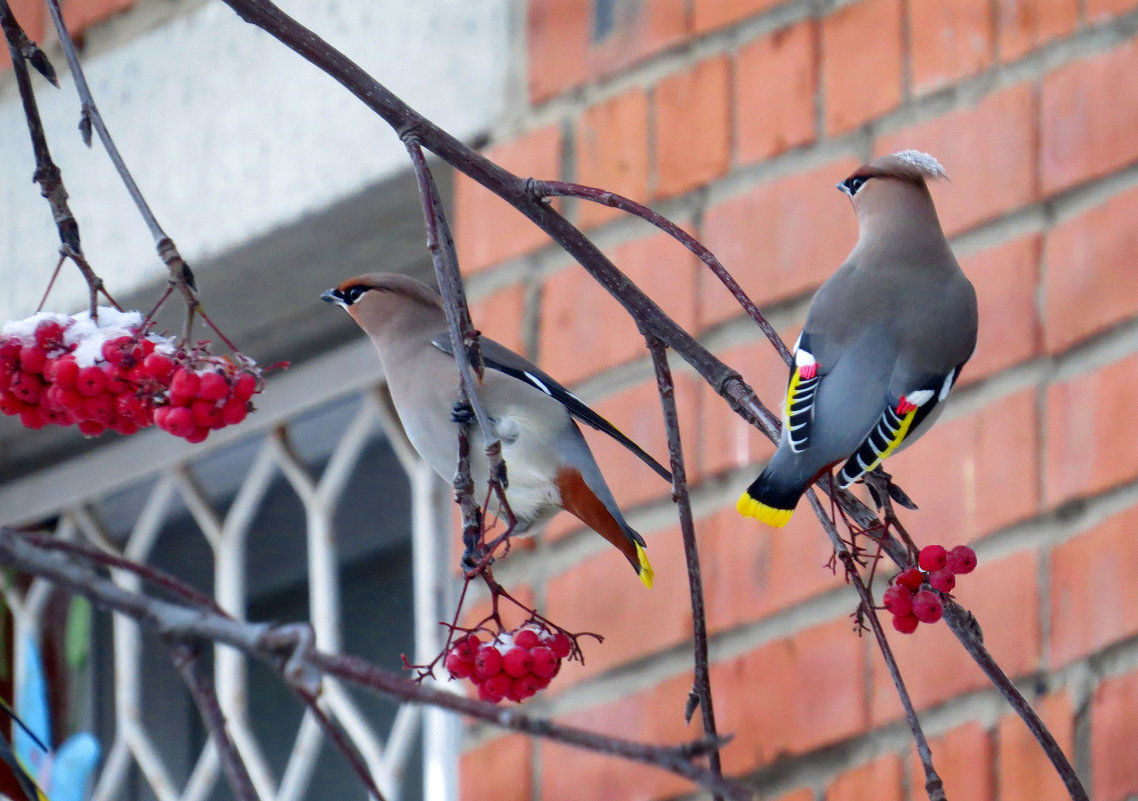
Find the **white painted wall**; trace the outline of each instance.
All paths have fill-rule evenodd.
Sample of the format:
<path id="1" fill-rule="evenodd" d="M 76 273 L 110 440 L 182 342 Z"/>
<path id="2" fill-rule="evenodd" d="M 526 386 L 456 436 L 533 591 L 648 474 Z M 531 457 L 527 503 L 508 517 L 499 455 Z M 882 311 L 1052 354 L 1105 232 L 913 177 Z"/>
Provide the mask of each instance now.
<path id="1" fill-rule="evenodd" d="M 217 2 L 213 2 L 83 64 L 96 100 L 122 152 L 162 224 L 191 263 L 217 255 L 257 235 L 291 222 L 407 167 L 405 150 L 388 126 L 331 79 Z M 489 129 L 505 112 L 511 84 L 510 0 L 280 0 L 281 7 L 346 53 L 413 106 L 462 139 Z M 55 159 L 61 167 L 88 256 L 113 291 L 122 295 L 165 274 L 147 231 L 99 144 L 87 151 L 76 132 L 79 104 L 68 74 L 57 91 L 36 76 L 37 94 Z M 57 257 L 58 242 L 47 205 L 31 180 L 34 163 L 19 101 L 9 72 L 0 109 L 0 321 L 32 313 Z M 70 267 L 48 304 L 59 311 L 83 305 L 85 287 Z"/>

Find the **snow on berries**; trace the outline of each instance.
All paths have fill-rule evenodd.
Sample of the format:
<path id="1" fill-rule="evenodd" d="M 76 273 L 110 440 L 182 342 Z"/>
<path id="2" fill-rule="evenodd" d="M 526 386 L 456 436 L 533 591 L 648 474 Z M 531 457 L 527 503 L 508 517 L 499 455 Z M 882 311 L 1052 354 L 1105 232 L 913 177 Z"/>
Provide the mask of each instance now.
<path id="1" fill-rule="evenodd" d="M 244 357 L 241 364 L 210 353 L 206 342 L 190 348 L 179 348 L 172 339 L 150 332 L 140 312 L 100 307 L 95 320 L 86 311 L 72 316 L 40 312 L 26 319 L 5 323 L 0 331 L 0 413 L 19 417 L 23 425 L 36 430 L 47 425 L 76 425 L 84 435 L 96 436 L 109 429 L 128 435 L 153 425 L 190 442 L 202 442 L 212 431 L 241 422 L 252 409 L 251 399 L 261 388 L 260 368 Z"/>
<path id="2" fill-rule="evenodd" d="M 573 644 L 567 635 L 529 623 L 514 631 L 501 633 L 488 643 L 472 632 L 455 640 L 445 655 L 444 665 L 453 679 L 469 679 L 477 686 L 479 699 L 497 703 L 504 699 L 521 702 L 547 686 L 560 670 L 562 660 L 572 652 Z"/>
<path id="3" fill-rule="evenodd" d="M 960 545 L 947 552 L 942 545 L 929 545 L 922 549 L 918 556 L 918 566 L 906 569 L 897 574 L 883 594 L 883 607 L 893 615 L 893 625 L 896 630 L 906 634 L 913 633 L 920 623 L 934 623 L 942 619 L 944 608 L 943 595 L 947 595 L 955 588 L 958 576 L 973 572 L 977 563 L 976 553 L 969 546 Z"/>

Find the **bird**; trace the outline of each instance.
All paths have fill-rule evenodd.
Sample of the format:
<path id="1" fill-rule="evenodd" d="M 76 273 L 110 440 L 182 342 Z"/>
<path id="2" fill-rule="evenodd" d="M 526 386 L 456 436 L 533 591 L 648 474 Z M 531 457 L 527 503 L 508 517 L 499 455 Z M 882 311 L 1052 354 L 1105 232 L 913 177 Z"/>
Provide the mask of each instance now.
<path id="1" fill-rule="evenodd" d="M 976 345 L 978 322 L 976 292 L 956 261 L 941 227 L 927 182 L 948 177 L 936 158 L 916 150 L 904 150 L 870 160 L 836 186 L 850 198 L 860 229 L 853 252 L 812 298 L 803 330 L 794 346 L 777 450 L 763 471 L 738 498 L 737 511 L 778 528 L 786 525 L 806 488 L 837 466 L 836 484 L 844 489 L 931 429 Z"/>
<path id="2" fill-rule="evenodd" d="M 491 419 L 494 434 L 500 439 L 508 473 L 507 501 L 516 521 L 512 534 L 531 533 L 564 508 L 621 551 L 646 587 L 651 588 L 655 574 L 645 551 L 645 539 L 626 522 L 575 419 L 582 421 L 616 439 L 666 480 L 671 481 L 670 471 L 535 364 L 488 337 L 478 338 L 484 370 L 477 392 Z M 457 407 L 459 379 L 440 294 L 420 281 L 404 274 L 372 273 L 353 277 L 322 293 L 321 299 L 342 306 L 369 337 L 376 348 L 399 419 L 417 453 L 445 480 L 454 474 L 457 464 L 458 442 L 456 424 L 470 413 Z M 471 474 L 476 487 L 486 488 L 490 470 L 479 427 L 471 427 Z M 491 498 L 492 509 L 497 510 L 496 499 Z"/>

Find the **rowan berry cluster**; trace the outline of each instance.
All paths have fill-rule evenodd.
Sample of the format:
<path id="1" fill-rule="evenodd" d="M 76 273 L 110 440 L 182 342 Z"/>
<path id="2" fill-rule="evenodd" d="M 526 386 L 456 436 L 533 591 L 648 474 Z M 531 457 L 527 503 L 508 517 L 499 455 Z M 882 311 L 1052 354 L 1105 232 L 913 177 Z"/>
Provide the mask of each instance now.
<path id="1" fill-rule="evenodd" d="M 893 616 L 893 625 L 896 630 L 903 633 L 913 633 L 921 622 L 934 623 L 940 620 L 943 614 L 943 600 L 941 594 L 947 595 L 955 588 L 957 576 L 973 572 L 977 563 L 975 552 L 968 546 L 960 545 L 947 552 L 942 545 L 929 545 L 922 549 L 918 557 L 918 566 L 906 569 L 895 576 L 883 595 L 883 605 Z"/>
<path id="2" fill-rule="evenodd" d="M 210 431 L 241 422 L 251 409 L 250 398 L 261 389 L 259 370 L 250 362 L 239 367 L 227 358 L 211 355 L 205 342 L 189 350 L 178 348 L 171 339 L 146 331 L 141 314 L 100 307 L 96 321 L 85 312 L 71 317 L 43 312 L 25 320 L 6 323 L 0 333 L 0 413 L 20 417 L 22 425 L 36 430 L 47 425 L 77 425 L 83 434 L 94 437 L 109 429 L 128 435 L 153 425 L 190 442 L 202 442 Z"/>
<path id="3" fill-rule="evenodd" d="M 554 632 L 529 623 L 514 631 L 500 633 L 492 642 L 483 642 L 477 634 L 469 634 L 455 641 L 446 653 L 445 666 L 453 679 L 469 678 L 477 687 L 479 699 L 496 703 L 504 699 L 521 702 L 548 686 L 561 667 L 561 660 L 569 656 L 573 648 L 572 640 L 562 632 Z"/>

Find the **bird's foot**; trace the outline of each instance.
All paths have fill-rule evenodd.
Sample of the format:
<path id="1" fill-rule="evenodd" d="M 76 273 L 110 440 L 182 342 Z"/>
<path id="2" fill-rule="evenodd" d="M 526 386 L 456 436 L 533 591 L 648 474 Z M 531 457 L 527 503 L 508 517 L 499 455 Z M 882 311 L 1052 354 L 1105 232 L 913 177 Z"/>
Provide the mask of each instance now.
<path id="1" fill-rule="evenodd" d="M 475 415 L 470 402 L 456 401 L 452 408 L 451 417 L 452 421 L 461 425 L 467 425 L 474 421 Z"/>

